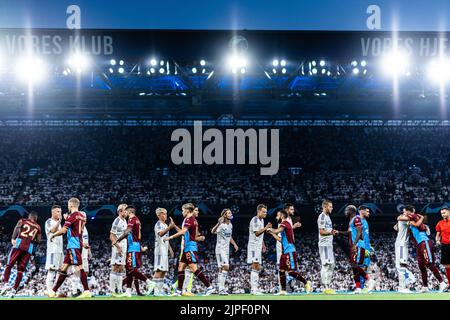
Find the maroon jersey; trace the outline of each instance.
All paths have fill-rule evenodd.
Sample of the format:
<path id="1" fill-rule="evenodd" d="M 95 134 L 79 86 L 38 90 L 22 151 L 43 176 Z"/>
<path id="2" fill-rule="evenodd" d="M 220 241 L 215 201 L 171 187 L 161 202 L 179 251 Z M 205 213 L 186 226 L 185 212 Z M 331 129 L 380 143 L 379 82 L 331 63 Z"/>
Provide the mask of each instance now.
<path id="1" fill-rule="evenodd" d="M 34 244 L 37 241 L 38 237 L 41 233 L 41 229 L 39 225 L 35 222 L 29 219 L 22 219 L 19 221 L 21 225 L 19 234 L 16 239 L 16 243 L 14 248 L 22 250 L 27 252 L 31 254 L 33 252 Z"/>
<path id="2" fill-rule="evenodd" d="M 187 229 L 187 231 L 184 236 L 184 252 L 194 251 L 198 251 L 198 248 L 196 238 L 197 231 L 198 227 L 198 223 L 195 217 L 193 215 L 192 217 L 186 218 L 184 222 L 184 226 L 183 227 Z"/>
<path id="3" fill-rule="evenodd" d="M 141 225 L 140 221 L 137 216 L 134 216 L 129 219 L 127 228 L 131 229 L 131 232 L 128 234 L 127 239 L 127 252 L 141 252 Z"/>
<path id="4" fill-rule="evenodd" d="M 409 219 L 415 222 L 417 222 L 419 220 L 419 216 L 415 213 L 413 213 L 406 215 L 410 218 Z M 424 223 L 423 223 L 418 227 L 419 231 L 426 231 L 426 227 Z"/>
<path id="5" fill-rule="evenodd" d="M 285 229 L 281 232 L 281 238 L 282 250 L 283 254 L 285 254 L 292 253 L 296 251 L 295 248 L 294 241 L 295 243 L 294 236 L 293 228 L 290 222 L 286 220 L 280 223 L 280 225 Z"/>
<path id="6" fill-rule="evenodd" d="M 83 238 L 82 238 L 84 227 L 86 223 L 86 218 L 82 213 L 78 212 L 74 212 L 69 215 L 64 223 L 64 227 L 67 228 L 67 241 L 68 239 L 67 248 L 70 249 L 81 249 L 83 246 Z"/>

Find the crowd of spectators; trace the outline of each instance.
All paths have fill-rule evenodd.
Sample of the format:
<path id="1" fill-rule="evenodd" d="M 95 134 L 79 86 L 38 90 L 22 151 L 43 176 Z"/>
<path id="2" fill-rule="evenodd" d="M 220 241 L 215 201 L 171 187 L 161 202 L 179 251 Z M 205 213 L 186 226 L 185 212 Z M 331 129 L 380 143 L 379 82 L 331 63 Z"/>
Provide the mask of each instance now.
<path id="1" fill-rule="evenodd" d="M 84 205 L 97 205 L 122 202 L 135 203 L 157 203 L 163 205 L 187 200 L 196 202 L 203 201 L 210 204 L 255 204 L 261 201 L 287 201 L 303 204 L 315 204 L 325 197 L 335 201 L 371 201 L 379 203 L 411 202 L 416 203 L 444 202 L 449 200 L 450 150 L 449 127 L 297 127 L 280 129 L 280 169 L 278 175 L 261 177 L 258 166 L 241 165 L 237 166 L 221 165 L 173 165 L 170 158 L 171 151 L 176 142 L 171 142 L 171 133 L 174 128 L 166 127 L 8 127 L 0 129 L 0 153 L 0 205 L 8 205 L 14 203 L 31 206 L 43 206 L 66 201 L 69 196 L 77 195 Z"/>

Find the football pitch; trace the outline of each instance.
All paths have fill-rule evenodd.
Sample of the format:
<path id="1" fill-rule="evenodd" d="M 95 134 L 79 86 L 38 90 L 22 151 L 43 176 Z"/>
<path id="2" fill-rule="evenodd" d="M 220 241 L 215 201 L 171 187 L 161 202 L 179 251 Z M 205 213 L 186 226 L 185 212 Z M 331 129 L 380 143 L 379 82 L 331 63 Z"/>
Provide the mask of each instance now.
<path id="1" fill-rule="evenodd" d="M 278 296 L 267 294 L 258 296 L 247 294 L 231 294 L 227 296 L 212 295 L 208 296 L 199 295 L 188 297 L 175 297 L 169 296 L 165 297 L 143 296 L 134 296 L 130 298 L 119 298 L 108 296 L 96 296 L 92 298 L 82 300 L 88 300 L 111 301 L 115 300 L 119 301 L 136 300 L 168 301 L 173 300 L 198 301 L 206 300 L 229 301 L 274 300 L 359 300 L 450 300 L 450 293 L 441 293 L 437 292 L 423 293 L 403 294 L 392 292 L 376 292 L 368 294 L 359 294 L 357 295 L 345 292 L 334 295 L 326 295 L 318 293 L 306 294 L 291 294 L 284 296 Z M 13 299 L 7 298 L 0 298 L 0 300 L 6 299 L 13 300 L 81 300 L 74 298 L 60 298 L 50 299 L 46 297 L 20 297 L 18 296 Z"/>

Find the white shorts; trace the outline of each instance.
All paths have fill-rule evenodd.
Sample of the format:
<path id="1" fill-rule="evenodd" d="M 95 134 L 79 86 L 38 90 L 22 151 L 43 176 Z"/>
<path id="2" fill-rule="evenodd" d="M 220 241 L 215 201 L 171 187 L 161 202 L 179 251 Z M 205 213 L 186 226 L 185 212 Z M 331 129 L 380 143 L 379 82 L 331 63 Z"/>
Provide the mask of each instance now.
<path id="1" fill-rule="evenodd" d="M 335 262 L 333 246 L 319 246 L 319 252 L 322 266 L 334 264 Z"/>
<path id="2" fill-rule="evenodd" d="M 111 265 L 125 265 L 126 263 L 127 248 L 126 244 L 121 244 L 121 256 L 119 256 L 117 247 L 115 246 L 112 247 L 111 261 Z"/>
<path id="3" fill-rule="evenodd" d="M 154 257 L 154 271 L 165 271 L 165 272 L 169 271 L 169 265 L 168 261 L 169 259 L 168 255 L 163 255 L 155 254 Z"/>
<path id="4" fill-rule="evenodd" d="M 64 260 L 64 255 L 61 251 L 61 253 L 47 253 L 46 258 L 45 269 L 48 270 L 59 270 L 61 267 Z"/>
<path id="5" fill-rule="evenodd" d="M 229 252 L 227 252 L 222 250 L 220 251 L 216 251 L 216 256 L 217 264 L 219 268 L 225 266 L 229 266 Z"/>
<path id="6" fill-rule="evenodd" d="M 396 268 L 400 268 L 401 266 L 401 264 L 407 264 L 408 262 L 409 253 L 408 250 L 408 246 L 405 244 L 395 244 L 395 262 Z"/>
<path id="7" fill-rule="evenodd" d="M 249 247 L 247 251 L 247 263 L 250 264 L 256 263 L 261 264 L 262 264 L 262 249 L 252 248 Z"/>

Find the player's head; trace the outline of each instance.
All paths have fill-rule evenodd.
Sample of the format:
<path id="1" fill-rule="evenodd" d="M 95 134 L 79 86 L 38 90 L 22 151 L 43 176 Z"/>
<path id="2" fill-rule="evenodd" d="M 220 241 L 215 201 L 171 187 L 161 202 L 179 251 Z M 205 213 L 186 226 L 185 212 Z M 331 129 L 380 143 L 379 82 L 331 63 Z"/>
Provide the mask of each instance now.
<path id="1" fill-rule="evenodd" d="M 279 215 L 281 219 L 281 221 L 285 221 L 287 218 L 288 220 L 289 214 L 286 210 L 280 210 L 279 213 Z"/>
<path id="2" fill-rule="evenodd" d="M 259 218 L 263 218 L 264 219 L 267 215 L 267 206 L 263 204 L 259 204 L 257 207 L 257 215 Z"/>
<path id="3" fill-rule="evenodd" d="M 195 210 L 195 206 L 191 203 L 187 203 L 182 205 L 182 212 L 184 217 L 186 217 L 188 215 L 193 214 L 194 210 Z"/>
<path id="4" fill-rule="evenodd" d="M 450 217 L 450 208 L 447 206 L 445 206 L 440 209 L 440 212 L 443 219 L 448 220 Z"/>
<path id="5" fill-rule="evenodd" d="M 322 201 L 322 211 L 327 214 L 331 214 L 333 209 L 333 206 L 331 201 L 326 199 Z"/>
<path id="6" fill-rule="evenodd" d="M 284 209 L 290 216 L 294 216 L 295 210 L 295 208 L 293 204 L 291 203 L 286 203 L 284 207 Z"/>
<path id="7" fill-rule="evenodd" d="M 345 208 L 345 214 L 347 218 L 351 218 L 355 216 L 357 214 L 357 210 L 356 206 L 352 205 L 350 205 Z"/>
<path id="8" fill-rule="evenodd" d="M 127 204 L 120 204 L 117 208 L 117 214 L 122 218 L 126 218 L 128 213 L 127 214 L 126 207 L 127 209 Z"/>
<path id="9" fill-rule="evenodd" d="M 370 210 L 367 206 L 361 205 L 360 207 L 359 205 L 358 211 L 360 216 L 364 218 L 369 218 L 370 216 Z"/>
<path id="10" fill-rule="evenodd" d="M 125 209 L 127 213 L 128 216 L 131 217 L 135 216 L 136 214 L 136 209 L 135 207 L 131 205 L 127 205 L 126 209 Z"/>
<path id="11" fill-rule="evenodd" d="M 281 212 L 284 210 L 280 209 L 278 211 L 277 209 L 276 216 L 276 220 L 277 222 L 281 222 L 282 218 Z"/>
<path id="12" fill-rule="evenodd" d="M 167 220 L 167 210 L 164 208 L 157 208 L 156 211 L 155 210 L 157 216 L 159 220 L 164 222 L 165 221 Z"/>
<path id="13" fill-rule="evenodd" d="M 52 219 L 56 220 L 60 220 L 61 218 L 61 216 L 62 210 L 60 205 L 53 205 L 51 209 L 51 213 Z"/>
<path id="14" fill-rule="evenodd" d="M 197 207 L 195 207 L 193 213 L 194 217 L 197 218 L 198 218 L 199 212 L 199 208 Z"/>
<path id="15" fill-rule="evenodd" d="M 36 222 L 38 219 L 38 213 L 36 211 L 32 211 L 28 214 L 28 218 L 33 221 Z"/>
<path id="16" fill-rule="evenodd" d="M 403 213 L 407 215 L 410 215 L 415 213 L 415 207 L 411 205 L 405 205 L 403 208 Z"/>
<path id="17" fill-rule="evenodd" d="M 80 204 L 80 200 L 74 197 L 72 198 L 70 198 L 68 202 L 68 210 L 71 212 L 78 211 Z"/>
<path id="18" fill-rule="evenodd" d="M 221 213 L 221 217 L 222 217 L 226 219 L 231 221 L 233 219 L 233 215 L 231 209 L 227 208 L 226 208 L 224 209 L 223 209 Z"/>

